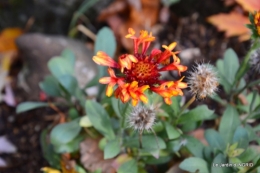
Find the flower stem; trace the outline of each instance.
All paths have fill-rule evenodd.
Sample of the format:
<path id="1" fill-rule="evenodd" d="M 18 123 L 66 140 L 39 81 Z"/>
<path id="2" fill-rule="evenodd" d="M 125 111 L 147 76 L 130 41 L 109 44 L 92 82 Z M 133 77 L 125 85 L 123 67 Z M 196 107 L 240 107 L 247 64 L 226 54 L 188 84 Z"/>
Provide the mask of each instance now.
<path id="1" fill-rule="evenodd" d="M 196 100 L 196 96 L 195 95 L 184 105 L 183 104 L 183 108 L 182 106 L 180 113 L 179 111 L 179 117 L 183 112 L 184 111 Z"/>
<path id="2" fill-rule="evenodd" d="M 142 149 L 143 148 L 142 145 L 142 136 L 143 130 L 140 130 L 139 133 L 139 148 Z"/>

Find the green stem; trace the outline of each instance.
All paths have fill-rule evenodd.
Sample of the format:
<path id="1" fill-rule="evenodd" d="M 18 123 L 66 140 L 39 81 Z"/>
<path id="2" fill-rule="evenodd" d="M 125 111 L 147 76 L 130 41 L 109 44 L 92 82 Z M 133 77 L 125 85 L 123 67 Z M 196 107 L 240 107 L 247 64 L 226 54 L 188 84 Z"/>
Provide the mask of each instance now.
<path id="1" fill-rule="evenodd" d="M 259 83 L 260 83 L 260 79 L 255 81 L 254 81 L 250 83 L 247 83 L 243 88 L 238 91 L 236 95 L 238 95 L 244 91 L 245 89 L 253 86 Z"/>
<path id="2" fill-rule="evenodd" d="M 140 149 L 144 148 L 142 146 L 142 136 L 143 130 L 140 130 L 139 133 L 139 145 Z"/>
<path id="3" fill-rule="evenodd" d="M 183 106 L 180 111 L 178 115 L 178 118 L 192 103 L 196 100 L 196 96 L 195 95 L 184 105 Z"/>

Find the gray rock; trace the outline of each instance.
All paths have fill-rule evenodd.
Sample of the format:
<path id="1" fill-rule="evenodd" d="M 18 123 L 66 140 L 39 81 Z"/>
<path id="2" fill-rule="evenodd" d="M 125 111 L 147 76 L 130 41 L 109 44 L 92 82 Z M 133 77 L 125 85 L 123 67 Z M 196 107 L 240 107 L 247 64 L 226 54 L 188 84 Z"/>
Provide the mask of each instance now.
<path id="1" fill-rule="evenodd" d="M 30 98 L 37 99 L 40 90 L 39 86 L 39 82 L 43 80 L 46 75 L 50 74 L 50 73 L 47 67 L 47 63 L 51 58 L 55 56 L 59 56 L 62 51 L 67 48 L 72 50 L 75 54 L 76 59 L 75 68 L 75 75 L 79 83 L 79 86 L 82 87 L 86 85 L 95 75 L 97 71 L 97 66 L 92 60 L 93 52 L 87 48 L 82 42 L 65 37 L 61 36 L 50 36 L 37 33 L 33 34 L 27 34 L 23 35 L 16 40 L 16 42 L 23 60 L 29 72 L 25 77 L 26 82 L 29 88 L 30 88 L 30 92 L 34 92 L 34 94 L 30 94 Z"/>

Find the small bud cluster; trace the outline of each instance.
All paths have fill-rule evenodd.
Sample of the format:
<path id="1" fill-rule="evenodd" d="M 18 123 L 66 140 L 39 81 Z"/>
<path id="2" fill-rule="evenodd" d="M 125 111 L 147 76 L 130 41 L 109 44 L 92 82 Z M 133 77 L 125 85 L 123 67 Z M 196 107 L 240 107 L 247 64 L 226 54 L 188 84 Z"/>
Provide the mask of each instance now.
<path id="1" fill-rule="evenodd" d="M 212 65 L 208 64 L 196 64 L 198 65 L 194 68 L 192 69 L 195 71 L 191 72 L 190 71 L 190 75 L 188 78 L 188 86 L 189 86 L 192 93 L 194 95 L 199 99 L 203 99 L 207 96 L 210 96 L 214 94 L 217 90 L 218 84 L 219 86 L 217 74 L 214 70 Z"/>
<path id="2" fill-rule="evenodd" d="M 146 130 L 151 130 L 151 129 L 155 122 L 156 116 L 156 112 L 154 106 L 152 106 L 148 107 L 139 105 L 136 107 L 134 107 L 131 113 L 128 117 L 128 122 L 130 127 L 131 127 L 135 130 L 141 131 Z"/>

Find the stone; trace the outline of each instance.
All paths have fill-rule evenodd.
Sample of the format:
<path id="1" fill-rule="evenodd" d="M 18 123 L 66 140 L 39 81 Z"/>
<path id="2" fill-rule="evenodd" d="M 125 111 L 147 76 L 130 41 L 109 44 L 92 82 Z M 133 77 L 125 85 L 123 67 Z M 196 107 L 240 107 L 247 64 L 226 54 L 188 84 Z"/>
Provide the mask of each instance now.
<path id="1" fill-rule="evenodd" d="M 53 36 L 36 33 L 32 34 L 25 34 L 19 37 L 16 41 L 21 57 L 24 62 L 25 66 L 28 70 L 27 74 L 25 74 L 25 81 L 29 89 L 30 94 L 30 98 L 35 99 L 39 97 L 40 88 L 39 87 L 39 82 L 43 81 L 44 77 L 50 74 L 50 72 L 48 69 L 47 64 L 50 59 L 55 56 L 59 56 L 63 50 L 67 48 L 71 50 L 75 53 L 76 60 L 75 65 L 75 75 L 78 81 L 80 87 L 82 88 L 94 77 L 97 72 L 97 68 L 96 64 L 92 60 L 93 52 L 86 47 L 82 42 L 75 40 L 62 36 Z"/>

